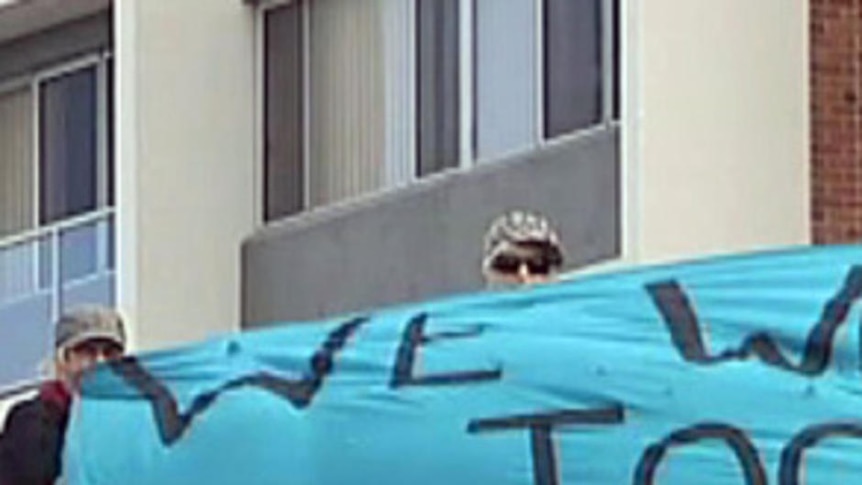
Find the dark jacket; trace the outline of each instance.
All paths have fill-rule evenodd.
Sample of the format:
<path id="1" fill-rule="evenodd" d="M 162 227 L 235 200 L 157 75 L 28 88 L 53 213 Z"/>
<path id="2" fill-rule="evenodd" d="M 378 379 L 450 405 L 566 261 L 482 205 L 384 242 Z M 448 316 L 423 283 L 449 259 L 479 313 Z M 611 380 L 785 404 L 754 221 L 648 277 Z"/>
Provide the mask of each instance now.
<path id="1" fill-rule="evenodd" d="M 71 397 L 64 387 L 58 382 L 49 382 L 41 387 L 36 397 L 16 404 L 9 412 L 0 440 L 0 485 L 46 485 L 53 484 L 60 474 L 62 450 L 65 432 L 68 420 Z"/>

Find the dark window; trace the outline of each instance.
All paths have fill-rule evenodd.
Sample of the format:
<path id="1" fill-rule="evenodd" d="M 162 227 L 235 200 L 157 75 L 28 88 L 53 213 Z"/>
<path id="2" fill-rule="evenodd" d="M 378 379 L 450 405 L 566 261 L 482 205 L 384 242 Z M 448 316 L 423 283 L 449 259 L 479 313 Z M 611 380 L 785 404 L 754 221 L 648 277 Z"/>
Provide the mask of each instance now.
<path id="1" fill-rule="evenodd" d="M 460 107 L 459 84 L 459 29 L 458 0 L 417 0 L 417 87 L 418 109 L 417 132 L 418 161 L 417 174 L 422 176 L 448 168 L 458 166 L 460 138 L 459 133 L 459 113 Z"/>
<path id="2" fill-rule="evenodd" d="M 620 0 L 612 0 L 612 40 L 613 44 L 612 55 L 613 64 L 612 62 L 613 76 L 612 80 L 613 98 L 613 104 L 612 115 L 613 119 L 619 119 L 621 107 L 620 91 L 621 87 L 620 67 L 621 37 Z"/>
<path id="3" fill-rule="evenodd" d="M 601 0 L 544 0 L 544 132 L 547 139 L 599 123 L 602 116 L 603 75 L 602 62 L 602 17 Z"/>
<path id="4" fill-rule="evenodd" d="M 265 10 L 264 41 L 264 133 L 264 215 L 266 222 L 302 211 L 304 205 L 304 115 L 303 23 L 302 2 L 296 1 L 287 5 Z"/>
<path id="5" fill-rule="evenodd" d="M 39 124 L 40 128 L 39 151 L 40 223 L 45 224 L 94 210 L 97 206 L 97 134 L 98 130 L 97 107 L 97 80 L 96 67 L 76 71 L 50 80 L 41 85 L 39 93 Z"/>

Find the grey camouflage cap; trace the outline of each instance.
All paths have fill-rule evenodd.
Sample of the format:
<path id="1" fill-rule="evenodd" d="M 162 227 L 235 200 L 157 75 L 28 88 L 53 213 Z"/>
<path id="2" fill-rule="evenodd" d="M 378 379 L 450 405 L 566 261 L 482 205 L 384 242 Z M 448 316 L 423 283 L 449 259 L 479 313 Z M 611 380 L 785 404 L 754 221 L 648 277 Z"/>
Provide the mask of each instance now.
<path id="1" fill-rule="evenodd" d="M 100 306 L 93 305 L 79 307 L 69 311 L 61 316 L 55 327 L 55 348 L 59 350 L 72 347 L 89 340 L 102 339 L 114 342 L 125 349 L 126 338 L 123 320 L 115 310 Z"/>
<path id="2" fill-rule="evenodd" d="M 489 227 L 484 240 L 484 262 L 486 266 L 497 255 L 513 245 L 530 244 L 537 244 L 547 247 L 562 262 L 564 255 L 564 250 L 558 235 L 551 225 L 547 218 L 537 213 L 521 210 L 512 210 L 496 218 Z"/>

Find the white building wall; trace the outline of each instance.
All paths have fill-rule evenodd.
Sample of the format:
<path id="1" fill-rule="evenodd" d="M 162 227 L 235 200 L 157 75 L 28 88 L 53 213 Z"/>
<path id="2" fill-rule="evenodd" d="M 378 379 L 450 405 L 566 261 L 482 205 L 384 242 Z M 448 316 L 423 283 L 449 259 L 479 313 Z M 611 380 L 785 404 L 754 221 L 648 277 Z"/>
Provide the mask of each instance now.
<path id="1" fill-rule="evenodd" d="M 809 187 L 808 2 L 778 0 L 623 0 L 625 21 L 624 60 L 624 231 L 626 260 L 636 263 L 809 242 Z"/>
<path id="2" fill-rule="evenodd" d="M 240 241 L 255 228 L 259 200 L 254 135 L 256 94 L 254 10 L 237 0 L 125 0 L 115 3 L 115 48 L 117 55 L 117 145 L 119 228 L 119 307 L 128 316 L 138 350 L 200 339 L 213 334 L 239 329 Z"/>

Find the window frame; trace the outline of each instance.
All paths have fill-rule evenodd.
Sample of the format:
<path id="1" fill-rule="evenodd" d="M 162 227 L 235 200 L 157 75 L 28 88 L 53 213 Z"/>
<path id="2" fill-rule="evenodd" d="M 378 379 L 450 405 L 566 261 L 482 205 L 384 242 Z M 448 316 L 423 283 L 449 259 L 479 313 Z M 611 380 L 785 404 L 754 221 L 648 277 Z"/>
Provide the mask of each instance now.
<path id="1" fill-rule="evenodd" d="M 108 64 L 113 55 L 108 50 L 85 55 L 24 75 L 8 79 L 0 82 L 0 95 L 25 89 L 29 92 L 32 113 L 31 140 L 32 147 L 31 158 L 33 177 L 31 190 L 32 204 L 31 225 L 27 230 L 0 239 L 0 241 L 9 241 L 52 227 L 64 228 L 69 221 L 81 220 L 107 213 L 113 210 L 109 195 L 108 164 L 110 155 L 108 151 L 108 132 L 111 128 L 108 124 Z M 96 207 L 91 211 L 67 217 L 45 224 L 41 223 L 41 149 L 41 116 L 40 91 L 46 82 L 86 69 L 95 68 L 96 86 L 96 183 Z M 96 265 L 100 268 L 107 267 L 110 249 L 107 245 L 116 242 L 107 240 L 108 228 L 105 224 L 99 224 L 97 230 Z M 39 282 L 41 278 L 40 245 L 33 245 L 33 280 Z M 56 255 L 58 248 L 53 248 Z"/>
<path id="2" fill-rule="evenodd" d="M 41 209 L 40 192 L 41 177 L 40 166 L 41 149 L 40 151 L 41 133 L 39 122 L 41 110 L 40 99 L 41 90 L 45 83 L 82 70 L 93 68 L 96 80 L 96 178 L 96 206 L 93 213 L 110 207 L 108 203 L 110 198 L 108 192 L 109 185 L 108 176 L 108 164 L 110 156 L 108 152 L 108 86 L 108 63 L 112 56 L 110 52 L 100 52 L 83 56 L 72 60 L 37 72 L 31 77 L 30 84 L 34 113 L 33 141 L 34 167 L 34 227 L 39 228 L 50 224 L 40 224 L 39 215 Z"/>
<path id="3" fill-rule="evenodd" d="M 112 53 L 107 51 L 89 54 L 24 75 L 0 81 L 0 95 L 25 89 L 29 91 L 31 98 L 33 118 L 32 135 L 32 159 L 34 172 L 32 192 L 33 212 L 32 228 L 37 229 L 51 224 L 41 224 L 39 216 L 41 208 L 40 191 L 41 177 L 39 160 L 41 156 L 40 144 L 41 140 L 40 117 L 40 90 L 43 84 L 52 80 L 84 69 L 95 68 L 96 84 L 96 112 L 97 116 L 96 153 L 96 207 L 94 212 L 110 207 L 109 196 L 108 164 L 110 156 L 108 152 L 108 132 L 111 128 L 108 124 L 108 63 L 113 57 Z"/>
<path id="4" fill-rule="evenodd" d="M 465 42 L 472 47 L 466 50 L 462 48 L 462 58 L 465 51 L 469 53 L 470 61 L 460 72 L 463 77 L 462 86 L 468 86 L 470 106 L 462 106 L 462 122 L 469 122 L 469 146 L 464 148 L 463 156 L 470 156 L 471 160 L 462 160 L 462 168 L 470 168 L 504 158 L 531 151 L 564 143 L 584 136 L 588 136 L 596 131 L 619 125 L 620 119 L 614 117 L 614 87 L 617 71 L 621 71 L 621 65 L 615 65 L 614 50 L 614 18 L 613 14 L 614 2 L 618 2 L 621 16 L 622 4 L 625 0 L 600 0 L 601 22 L 600 30 L 601 68 L 602 77 L 601 84 L 602 93 L 600 121 L 592 125 L 550 137 L 545 136 L 546 124 L 544 107 L 545 87 L 545 25 L 544 20 L 545 0 L 534 0 L 535 23 L 535 63 L 532 67 L 536 89 L 534 95 L 536 123 L 533 128 L 533 141 L 531 145 L 488 157 L 479 157 L 476 136 L 479 121 L 475 111 L 475 82 L 477 65 L 472 58 L 476 56 L 476 23 L 474 18 L 477 0 L 460 0 L 464 6 L 462 12 L 469 12 L 470 20 L 462 25 Z M 621 24 L 617 31 L 622 35 Z M 620 64 L 624 61 L 621 54 Z"/>
<path id="5" fill-rule="evenodd" d="M 310 0 L 260 0 L 255 7 L 254 49 L 255 79 L 256 92 L 254 96 L 255 124 L 254 150 L 256 163 L 256 205 L 257 219 L 262 226 L 287 218 L 295 217 L 313 210 L 319 210 L 359 201 L 377 194 L 407 184 L 411 184 L 420 178 L 415 172 L 418 168 L 417 137 L 416 129 L 418 106 L 415 92 L 417 67 L 416 37 L 417 33 L 415 4 L 411 4 L 408 13 L 407 35 L 410 43 L 408 66 L 409 72 L 405 73 L 413 91 L 409 106 L 404 108 L 411 118 L 413 129 L 406 130 L 409 138 L 404 141 L 411 148 L 408 160 L 394 161 L 384 156 L 384 179 L 379 189 L 320 205 L 312 205 L 311 154 L 311 105 L 308 101 L 311 97 L 311 58 L 312 44 Z M 303 31 L 302 61 L 303 91 L 302 136 L 302 191 L 302 207 L 298 212 L 267 220 L 266 157 L 266 111 L 267 95 L 265 82 L 267 57 L 266 42 L 266 16 L 271 10 L 301 2 Z M 384 154 L 388 148 L 388 137 L 384 136 Z M 399 177 L 391 174 L 406 174 Z"/>
<path id="6" fill-rule="evenodd" d="M 309 147 L 310 135 L 309 110 L 309 58 L 310 54 L 308 0 L 260 0 L 254 11 L 254 89 L 255 134 L 253 147 L 255 158 L 255 197 L 258 203 L 255 205 L 256 219 L 261 226 L 286 218 L 305 213 L 310 209 Z M 301 207 L 297 212 L 268 219 L 267 158 L 267 90 L 266 81 L 267 71 L 266 26 L 267 14 L 273 10 L 293 4 L 302 1 L 303 44 L 302 49 L 302 97 L 303 101 L 302 126 L 302 183 Z"/>
<path id="7" fill-rule="evenodd" d="M 460 103 L 458 111 L 459 137 L 458 161 L 455 165 L 419 177 L 418 130 L 418 109 L 419 101 L 417 8 L 413 0 L 407 34 L 411 40 L 407 77 L 412 81 L 414 91 L 408 110 L 414 129 L 409 130 L 408 146 L 412 147 L 410 158 L 401 162 L 407 164 L 408 179 L 402 182 L 412 184 L 421 179 L 431 178 L 455 171 L 470 170 L 481 164 L 573 140 L 613 126 L 620 126 L 621 107 L 616 107 L 620 115 L 615 117 L 615 102 L 622 103 L 621 99 L 615 101 L 615 82 L 623 82 L 619 74 L 623 60 L 622 39 L 615 39 L 613 34 L 623 35 L 622 25 L 614 27 L 613 3 L 618 2 L 619 20 L 622 23 L 623 0 L 600 0 L 601 18 L 600 32 L 601 112 L 599 121 L 595 124 L 550 137 L 545 137 L 544 86 L 546 73 L 544 67 L 545 49 L 544 0 L 533 0 L 535 11 L 535 61 L 532 67 L 535 78 L 535 122 L 530 145 L 486 158 L 477 156 L 476 69 L 476 0 L 458 0 L 458 33 L 459 37 L 458 84 Z M 310 151 L 310 102 L 303 103 L 302 123 L 303 137 L 303 205 L 299 212 L 267 220 L 265 166 L 266 112 L 265 65 L 267 57 L 265 42 L 266 15 L 270 10 L 302 1 L 303 42 L 302 51 L 303 77 L 303 99 L 308 100 L 310 95 L 310 57 L 311 53 L 310 8 L 308 0 L 260 0 L 255 6 L 255 130 L 255 161 L 258 172 L 256 177 L 258 186 L 256 209 L 261 226 L 287 218 L 299 216 L 307 212 L 360 201 L 368 197 L 375 197 L 400 185 L 387 179 L 379 189 L 323 205 L 311 206 Z M 615 64 L 614 47 L 616 41 L 620 52 L 619 65 Z M 389 171 L 391 161 L 384 160 Z"/>

